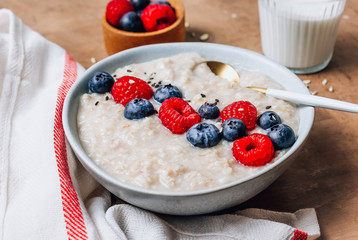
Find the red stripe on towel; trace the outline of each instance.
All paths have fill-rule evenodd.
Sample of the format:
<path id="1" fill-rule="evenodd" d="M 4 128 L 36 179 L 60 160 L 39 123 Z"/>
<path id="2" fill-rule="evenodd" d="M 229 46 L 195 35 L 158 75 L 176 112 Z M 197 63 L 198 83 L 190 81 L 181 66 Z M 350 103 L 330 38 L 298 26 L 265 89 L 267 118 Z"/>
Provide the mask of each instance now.
<path id="1" fill-rule="evenodd" d="M 292 240 L 307 240 L 308 234 L 305 232 L 299 231 L 301 230 L 296 229 L 294 232 L 294 236 L 293 236 Z"/>
<path id="2" fill-rule="evenodd" d="M 77 67 L 76 63 L 68 53 L 66 53 L 63 81 L 58 90 L 54 123 L 54 148 L 59 174 L 61 193 L 64 216 L 68 238 L 72 240 L 81 240 L 88 239 L 84 219 L 77 194 L 72 183 L 67 159 L 67 155 L 65 137 L 62 121 L 62 112 L 64 100 L 70 88 L 76 79 L 77 77 Z"/>

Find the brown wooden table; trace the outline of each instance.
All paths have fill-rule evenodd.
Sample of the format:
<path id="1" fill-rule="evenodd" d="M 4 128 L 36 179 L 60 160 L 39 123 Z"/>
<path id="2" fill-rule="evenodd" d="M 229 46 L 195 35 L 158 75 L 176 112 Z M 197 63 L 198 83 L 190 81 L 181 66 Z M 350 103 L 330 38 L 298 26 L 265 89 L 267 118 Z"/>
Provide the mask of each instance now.
<path id="1" fill-rule="evenodd" d="M 279 211 L 295 211 L 302 208 L 316 208 L 321 229 L 322 239 L 358 239 L 358 115 L 354 114 L 323 109 L 316 109 L 316 116 L 312 132 L 304 149 L 295 163 L 275 182 L 263 192 L 240 206 L 238 208 L 249 207 L 262 208 Z M 107 56 L 103 44 L 101 24 L 101 19 L 107 0 L 22 0 L 18 1 L 10 0 L 0 0 L 0 8 L 9 8 L 26 24 L 46 38 L 56 43 L 65 49 L 80 63 L 86 68 L 92 65 L 91 58 L 99 60 Z M 257 1 L 237 0 L 218 1 L 214 0 L 183 0 L 186 8 L 186 19 L 189 24 L 187 37 L 187 41 L 199 41 L 199 36 L 203 33 L 207 33 L 211 36 L 208 41 L 236 46 L 249 49 L 261 53 Z M 303 80 L 311 80 L 309 86 L 312 91 L 317 91 L 318 95 L 358 103 L 358 1 L 347 0 L 345 11 L 341 22 L 333 59 L 326 69 L 320 73 L 298 76 Z M 322 79 L 327 79 L 328 85 L 322 85 Z M 328 91 L 329 86 L 333 86 L 334 92 Z"/>

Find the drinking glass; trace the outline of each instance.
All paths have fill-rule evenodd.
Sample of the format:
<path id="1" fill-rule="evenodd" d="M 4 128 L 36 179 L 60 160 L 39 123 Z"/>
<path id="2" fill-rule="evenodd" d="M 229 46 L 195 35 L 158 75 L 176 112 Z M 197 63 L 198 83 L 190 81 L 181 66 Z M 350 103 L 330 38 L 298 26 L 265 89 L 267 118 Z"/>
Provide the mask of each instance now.
<path id="1" fill-rule="evenodd" d="M 305 74 L 317 72 L 325 68 L 331 60 L 333 53 L 339 24 L 345 4 L 345 0 L 258 0 L 260 23 L 261 42 L 264 55 L 287 67 L 297 74 Z"/>

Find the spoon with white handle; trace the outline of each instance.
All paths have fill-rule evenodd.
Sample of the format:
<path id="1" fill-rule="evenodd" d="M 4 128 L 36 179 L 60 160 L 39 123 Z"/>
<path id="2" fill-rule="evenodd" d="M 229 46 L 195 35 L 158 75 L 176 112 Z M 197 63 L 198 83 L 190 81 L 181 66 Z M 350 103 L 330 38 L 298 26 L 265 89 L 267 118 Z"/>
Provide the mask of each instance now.
<path id="1" fill-rule="evenodd" d="M 358 113 L 358 105 L 351 103 L 332 99 L 308 94 L 305 94 L 282 90 L 268 88 L 254 87 L 246 87 L 260 92 L 261 92 L 267 95 L 292 102 L 297 104 L 301 104 L 310 106 L 319 107 L 337 110 L 355 113 Z M 233 67 L 228 64 L 217 61 L 208 61 L 206 62 L 200 62 L 198 65 L 202 63 L 206 63 L 212 72 L 217 75 L 223 78 L 233 82 L 239 83 L 240 79 L 239 75 Z"/>
<path id="2" fill-rule="evenodd" d="M 289 101 L 297 104 L 301 104 L 310 106 L 319 107 L 337 110 L 355 113 L 358 113 L 358 104 L 355 104 L 328 98 L 306 94 L 299 93 L 283 90 L 273 89 L 269 88 L 253 87 L 247 87 L 249 88 L 263 93 L 267 95 Z"/>

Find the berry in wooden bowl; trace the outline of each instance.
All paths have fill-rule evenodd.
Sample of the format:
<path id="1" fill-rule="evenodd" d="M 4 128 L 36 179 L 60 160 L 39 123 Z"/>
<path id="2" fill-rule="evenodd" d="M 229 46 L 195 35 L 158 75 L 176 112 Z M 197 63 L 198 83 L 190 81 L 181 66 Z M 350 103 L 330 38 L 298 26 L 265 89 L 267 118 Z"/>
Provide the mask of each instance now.
<path id="1" fill-rule="evenodd" d="M 178 0 L 158 1 L 154 1 L 147 3 L 143 0 L 134 0 L 130 1 L 126 0 L 113 0 L 107 4 L 106 12 L 103 15 L 102 20 L 102 24 L 105 46 L 106 50 L 109 55 L 119 52 L 123 50 L 143 45 L 171 42 L 181 42 L 185 41 L 185 14 L 183 4 Z"/>

